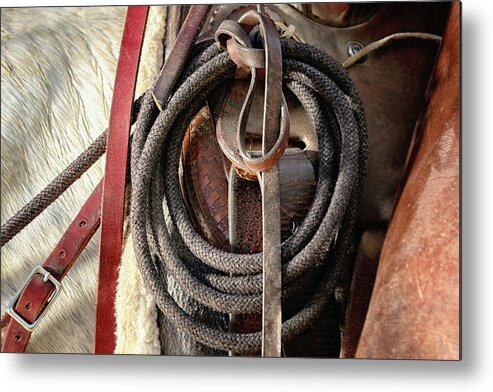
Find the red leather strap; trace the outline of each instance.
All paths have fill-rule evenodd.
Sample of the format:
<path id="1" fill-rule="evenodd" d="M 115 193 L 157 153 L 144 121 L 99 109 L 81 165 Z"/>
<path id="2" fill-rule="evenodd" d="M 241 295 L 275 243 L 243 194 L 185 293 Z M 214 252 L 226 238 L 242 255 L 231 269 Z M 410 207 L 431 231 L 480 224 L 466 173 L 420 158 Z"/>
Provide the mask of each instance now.
<path id="1" fill-rule="evenodd" d="M 124 203 L 130 127 L 132 106 L 141 49 L 149 6 L 129 6 L 123 33 L 114 89 L 108 135 L 102 209 L 102 230 L 101 235 L 99 276 L 96 321 L 95 354 L 112 354 L 115 347 L 115 333 L 116 329 L 115 310 L 116 286 L 122 250 L 122 238 Z"/>
<path id="2" fill-rule="evenodd" d="M 59 281 L 63 279 L 98 228 L 100 221 L 100 209 L 103 185 L 101 181 L 84 205 L 46 261 L 42 264 L 43 268 Z M 14 307 L 15 312 L 29 323 L 33 323 L 43 311 L 56 287 L 49 281 L 45 282 L 40 274 L 36 274 L 24 287 Z M 28 343 L 31 333 L 7 313 L 2 320 L 1 324 L 2 334 L 2 352 L 24 352 Z"/>

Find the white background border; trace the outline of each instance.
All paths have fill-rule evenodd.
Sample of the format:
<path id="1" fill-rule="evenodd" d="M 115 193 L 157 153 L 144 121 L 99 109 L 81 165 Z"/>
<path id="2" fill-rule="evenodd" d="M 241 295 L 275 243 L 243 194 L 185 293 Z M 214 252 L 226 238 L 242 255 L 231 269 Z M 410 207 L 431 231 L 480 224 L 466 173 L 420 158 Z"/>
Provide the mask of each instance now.
<path id="1" fill-rule="evenodd" d="M 71 355 L 0 355 L 0 373 L 3 390 L 22 391 L 51 391 L 55 390 L 80 391 L 177 391 L 185 390 L 234 392 L 238 391 L 279 390 L 303 392 L 321 388 L 330 391 L 437 391 L 483 391 L 492 390 L 493 381 L 492 310 L 493 291 L 492 229 L 493 223 L 492 204 L 493 112 L 491 95 L 493 68 L 491 58 L 493 35 L 493 14 L 490 0 L 463 0 L 462 51 L 463 66 L 462 71 L 462 302 L 463 361 L 458 362 L 350 360 L 297 360 L 293 359 L 265 360 L 238 358 L 210 358 L 109 356 Z M 148 4 L 146 1 L 42 1 L 42 5 L 99 5 Z M 3 0 L 1 6 L 40 6 L 34 0 Z"/>

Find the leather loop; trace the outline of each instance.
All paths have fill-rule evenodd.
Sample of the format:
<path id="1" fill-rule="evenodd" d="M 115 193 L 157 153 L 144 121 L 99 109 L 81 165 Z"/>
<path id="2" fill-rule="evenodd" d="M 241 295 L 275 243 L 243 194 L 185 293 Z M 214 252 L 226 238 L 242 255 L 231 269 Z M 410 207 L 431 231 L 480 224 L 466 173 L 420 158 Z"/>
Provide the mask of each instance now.
<path id="1" fill-rule="evenodd" d="M 235 42 L 234 44 L 236 53 L 242 64 L 250 68 L 256 68 L 265 69 L 266 58 L 264 49 L 250 48 L 244 47 Z"/>
<path id="2" fill-rule="evenodd" d="M 249 67 L 240 56 L 238 52 L 238 47 L 244 47 L 251 48 L 252 46 L 248 35 L 238 23 L 230 19 L 226 19 L 221 24 L 215 34 L 215 39 L 218 44 L 223 50 L 227 51 L 231 58 L 238 68 L 236 78 L 246 78 L 250 72 Z"/>
<path id="3" fill-rule="evenodd" d="M 290 131 L 290 125 L 288 107 L 284 95 L 282 95 L 281 118 L 279 135 L 273 147 L 266 153 L 260 156 L 256 156 L 247 152 L 245 143 L 246 137 L 246 126 L 240 126 L 237 134 L 238 150 L 245 164 L 248 168 L 257 172 L 263 172 L 274 166 L 280 159 L 288 144 Z M 239 118 L 243 121 L 246 116 L 243 116 Z"/>
<path id="4" fill-rule="evenodd" d="M 255 158 L 246 152 L 245 144 L 246 130 L 246 121 L 244 117 L 248 117 L 253 97 L 254 88 L 251 83 L 248 94 L 241 112 L 238 124 L 238 150 L 246 166 L 250 169 L 257 172 L 267 171 L 277 163 L 286 148 L 289 136 L 289 116 L 284 96 L 282 92 L 282 57 L 279 36 L 275 25 L 270 18 L 255 11 L 249 11 L 238 21 L 251 28 L 258 23 L 262 37 L 265 55 L 265 61 L 263 67 L 265 71 L 264 98 L 262 157 Z M 281 112 L 283 112 L 283 126 L 280 130 L 280 122 Z M 255 76 L 252 72 L 252 81 Z"/>
<path id="5" fill-rule="evenodd" d="M 238 121 L 237 136 L 237 148 L 241 162 L 234 161 L 236 169 L 243 173 L 248 173 L 253 175 L 258 172 L 267 171 L 277 163 L 284 152 L 288 142 L 290 129 L 288 108 L 282 90 L 282 58 L 279 37 L 275 23 L 267 16 L 254 11 L 249 11 L 240 18 L 239 23 L 229 19 L 222 22 L 215 35 L 216 41 L 220 47 L 226 50 L 240 70 L 250 69 L 251 77 L 248 91 L 243 104 Z M 258 77 L 258 69 L 265 70 L 265 77 L 263 119 L 263 133 L 262 152 L 259 156 L 246 150 L 247 122 L 252 104 Z M 253 47 L 249 34 L 252 30 L 258 24 L 263 43 L 263 49 Z M 230 151 L 223 151 L 228 156 L 236 156 Z M 221 148 L 228 148 L 224 144 L 220 142 Z"/>
<path id="6" fill-rule="evenodd" d="M 227 50 L 227 41 L 232 38 L 237 42 L 246 47 L 252 47 L 250 39 L 247 33 L 241 26 L 239 23 L 230 19 L 224 20 L 216 31 L 215 35 L 215 39 L 218 44 L 223 50 Z"/>

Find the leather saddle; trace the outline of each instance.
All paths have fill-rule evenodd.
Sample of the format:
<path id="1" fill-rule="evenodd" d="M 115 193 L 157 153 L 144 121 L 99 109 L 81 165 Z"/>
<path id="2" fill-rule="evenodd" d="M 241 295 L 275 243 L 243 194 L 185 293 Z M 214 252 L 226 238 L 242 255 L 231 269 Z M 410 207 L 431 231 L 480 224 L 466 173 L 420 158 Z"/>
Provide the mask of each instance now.
<path id="1" fill-rule="evenodd" d="M 369 304 L 382 247 L 403 179 L 406 159 L 417 120 L 425 101 L 425 93 L 432 73 L 439 47 L 436 42 L 410 39 L 392 43 L 368 55 L 348 69 L 361 96 L 368 124 L 369 142 L 368 171 L 358 214 L 359 246 L 352 273 L 341 278 L 335 293 L 326 293 L 333 298 L 323 317 L 304 333 L 283 347 L 283 354 L 289 356 L 354 357 Z M 364 4 L 328 3 L 307 9 L 286 4 L 268 5 L 267 12 L 283 34 L 308 43 L 324 51 L 341 63 L 360 49 L 375 41 L 396 33 L 417 32 L 442 35 L 450 8 L 450 3 L 394 3 Z M 221 249 L 230 250 L 228 219 L 228 190 L 231 186 L 228 176 L 232 162 L 222 153 L 220 143 L 227 143 L 228 132 L 235 127 L 248 84 L 240 79 L 227 84 L 211 96 L 189 127 L 182 149 L 182 190 L 186 198 L 190 216 L 198 231 L 211 243 Z M 287 239 L 302 222 L 311 204 L 317 181 L 317 136 L 299 102 L 294 97 L 286 96 L 292 123 L 288 148 L 280 162 L 282 238 Z M 236 212 L 241 240 L 234 251 L 241 253 L 262 252 L 262 214 L 260 186 L 254 179 L 243 176 L 236 190 L 239 201 Z M 211 37 L 224 19 L 237 19 L 254 6 L 236 4 L 216 6 L 202 32 L 202 37 Z M 258 149 L 261 134 L 263 89 L 261 85 L 257 90 L 247 128 L 251 150 Z M 253 332 L 259 330 L 259 316 L 243 315 L 226 320 L 227 328 L 236 332 Z M 288 314 L 296 309 L 312 287 L 308 284 L 308 291 L 282 309 Z M 174 7 L 171 12 L 177 16 L 184 8 Z M 162 330 L 169 328 L 164 318 L 160 320 Z M 202 346 L 196 353 L 211 353 Z M 309 283 L 315 277 L 307 275 L 306 279 Z"/>

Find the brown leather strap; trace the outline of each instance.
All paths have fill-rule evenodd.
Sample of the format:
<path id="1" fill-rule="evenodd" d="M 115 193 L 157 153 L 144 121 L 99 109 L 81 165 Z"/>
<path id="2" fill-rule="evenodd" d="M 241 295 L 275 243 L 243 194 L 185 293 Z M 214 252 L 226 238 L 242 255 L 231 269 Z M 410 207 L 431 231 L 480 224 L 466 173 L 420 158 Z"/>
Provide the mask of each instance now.
<path id="1" fill-rule="evenodd" d="M 247 177 L 255 177 L 257 172 L 266 172 L 279 161 L 288 144 L 290 126 L 288 109 L 282 90 L 282 58 L 277 29 L 270 18 L 254 11 L 249 11 L 242 16 L 238 23 L 228 19 L 222 22 L 215 34 L 216 41 L 223 49 L 227 50 L 231 58 L 241 70 L 237 77 L 246 69 L 250 69 L 250 84 L 241 109 L 237 127 L 234 131 L 235 136 L 232 144 L 225 143 L 219 134 L 221 148 L 227 157 L 232 160 L 239 173 L 247 172 Z M 265 82 L 264 87 L 264 115 L 262 119 L 264 145 L 266 140 L 269 147 L 263 146 L 262 156 L 258 157 L 251 156 L 246 146 L 247 124 L 255 93 L 258 76 L 258 70 L 263 70 Z M 255 25 L 258 25 L 262 36 L 264 49 L 254 49 L 248 34 Z"/>
<path id="2" fill-rule="evenodd" d="M 70 269 L 99 226 L 100 220 L 100 208 L 103 185 L 101 181 L 84 205 L 57 245 L 41 267 L 49 273 L 56 281 L 61 281 Z M 39 272 L 31 276 L 20 291 L 20 295 L 12 308 L 16 314 L 29 324 L 34 323 L 42 315 L 56 288 L 50 280 L 45 281 Z M 2 352 L 24 352 L 28 343 L 32 331 L 27 329 L 7 312 L 2 321 L 1 325 L 2 331 Z"/>
<path id="3" fill-rule="evenodd" d="M 184 66 L 192 48 L 203 25 L 206 17 L 211 7 L 210 5 L 193 5 L 188 12 L 186 17 L 175 40 L 164 65 L 159 74 L 153 89 L 154 98 L 157 106 L 161 109 L 168 98 Z"/>
<path id="4" fill-rule="evenodd" d="M 130 127 L 132 106 L 138 67 L 149 6 L 129 6 L 122 38 L 120 53 L 115 82 L 108 135 L 102 207 L 102 228 L 100 250 L 100 262 L 96 320 L 95 354 L 108 354 L 113 353 L 115 346 L 115 332 L 116 328 L 115 311 L 115 303 L 118 272 L 122 251 L 124 203 Z"/>

